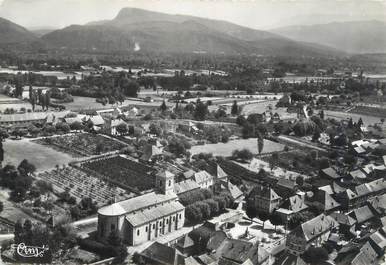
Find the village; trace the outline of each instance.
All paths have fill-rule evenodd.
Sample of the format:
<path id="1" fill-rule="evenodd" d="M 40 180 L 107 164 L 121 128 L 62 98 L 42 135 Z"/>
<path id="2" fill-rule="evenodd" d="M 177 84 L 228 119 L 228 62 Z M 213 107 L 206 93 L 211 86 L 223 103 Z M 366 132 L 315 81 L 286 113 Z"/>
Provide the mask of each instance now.
<path id="1" fill-rule="evenodd" d="M 254 91 L 235 89 L 220 89 L 191 81 L 205 78 L 205 70 L 192 73 L 177 70 L 166 76 L 142 69 L 142 74 L 129 70 L 104 66 L 99 69 L 83 65 L 81 75 L 56 78 L 35 73 L 0 72 L 0 110 L 1 164 L 0 197 L 1 203 L 0 222 L 3 261 L 17 262 L 11 242 L 38 245 L 48 244 L 52 264 L 253 264 L 272 265 L 329 264 L 346 265 L 384 264 L 386 244 L 386 142 L 385 111 L 380 102 L 384 101 L 385 82 L 346 70 L 329 74 L 321 68 L 316 71 L 314 77 L 299 79 L 290 75 L 285 79 L 269 77 L 258 84 Z M 111 94 L 99 94 L 110 81 L 120 84 L 120 91 L 111 90 Z M 209 74 L 212 79 L 226 79 L 228 75 L 224 70 Z M 362 90 L 351 92 L 354 86 L 361 86 Z M 174 90 L 178 86 L 186 89 Z"/>

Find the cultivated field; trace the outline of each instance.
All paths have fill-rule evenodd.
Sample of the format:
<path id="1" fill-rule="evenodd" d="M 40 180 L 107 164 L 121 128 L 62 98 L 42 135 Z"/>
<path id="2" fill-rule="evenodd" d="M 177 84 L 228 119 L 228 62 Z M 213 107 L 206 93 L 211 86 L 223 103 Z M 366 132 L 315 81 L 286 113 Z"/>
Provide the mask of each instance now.
<path id="1" fill-rule="evenodd" d="M 222 156 L 226 157 L 231 156 L 233 151 L 239 149 L 246 149 L 250 150 L 254 154 L 258 154 L 257 145 L 257 138 L 251 138 L 249 139 L 245 139 L 229 141 L 228 143 L 220 143 L 214 144 L 198 145 L 191 147 L 190 151 L 192 155 L 202 153 L 211 153 L 215 156 Z M 268 140 L 264 140 L 264 147 L 262 153 L 268 153 L 277 151 L 281 151 L 284 149 L 284 145 L 274 142 Z"/>
<path id="2" fill-rule="evenodd" d="M 69 166 L 65 167 L 43 172 L 38 175 L 38 178 L 53 184 L 54 189 L 59 193 L 67 191 L 79 201 L 84 197 L 89 197 L 100 206 L 110 203 L 116 199 L 119 201 L 127 198 L 128 196 L 124 190 L 93 176 L 75 168 Z"/>
<path id="3" fill-rule="evenodd" d="M 86 156 L 96 155 L 100 153 L 104 153 L 119 150 L 125 146 L 125 145 L 115 140 L 105 137 L 101 135 L 97 135 L 88 133 L 81 133 L 77 134 L 74 134 L 44 138 L 39 139 L 35 141 L 40 144 L 45 145 L 51 146 L 64 152 L 75 155 Z M 98 145 L 100 145 L 100 150 L 98 150 Z"/>
<path id="4" fill-rule="evenodd" d="M 140 191 L 148 190 L 154 187 L 155 181 L 151 175 L 154 170 L 146 165 L 130 160 L 120 156 L 113 156 L 115 157 L 104 158 L 87 162 L 82 163 L 82 167 L 89 171 L 94 173 L 97 175 L 118 185 L 122 185 L 129 188 Z"/>
<path id="5" fill-rule="evenodd" d="M 67 164 L 75 159 L 69 155 L 55 150 L 46 146 L 41 145 L 33 142 L 28 139 L 14 140 L 7 139 L 3 144 L 4 151 L 5 151 L 3 164 L 12 164 L 16 166 L 24 159 L 26 159 L 30 162 L 35 165 L 38 171 L 42 171 L 47 170 L 53 168 L 57 165 Z"/>

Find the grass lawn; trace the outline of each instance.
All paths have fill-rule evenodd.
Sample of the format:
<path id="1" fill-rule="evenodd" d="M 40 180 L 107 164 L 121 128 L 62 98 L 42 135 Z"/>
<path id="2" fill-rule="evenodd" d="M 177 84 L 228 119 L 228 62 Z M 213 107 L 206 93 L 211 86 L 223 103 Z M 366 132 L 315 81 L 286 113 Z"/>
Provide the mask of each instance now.
<path id="1" fill-rule="evenodd" d="M 44 171 L 53 168 L 57 165 L 67 164 L 75 159 L 69 155 L 55 150 L 47 146 L 45 146 L 31 142 L 29 139 L 13 140 L 7 139 L 3 144 L 4 152 L 5 150 L 3 165 L 12 164 L 16 166 L 24 159 L 26 159 L 30 162 L 35 165 L 38 171 Z"/>
<path id="2" fill-rule="evenodd" d="M 192 155 L 200 153 L 211 153 L 215 156 L 222 156 L 226 157 L 231 156 L 233 151 L 239 149 L 246 149 L 250 150 L 254 154 L 258 154 L 257 145 L 257 138 L 251 138 L 249 139 L 245 139 L 229 141 L 228 143 L 220 143 L 214 144 L 198 145 L 191 147 L 190 151 Z M 264 144 L 263 153 L 268 153 L 277 151 L 281 151 L 284 149 L 284 145 L 274 142 L 268 140 L 264 140 Z"/>

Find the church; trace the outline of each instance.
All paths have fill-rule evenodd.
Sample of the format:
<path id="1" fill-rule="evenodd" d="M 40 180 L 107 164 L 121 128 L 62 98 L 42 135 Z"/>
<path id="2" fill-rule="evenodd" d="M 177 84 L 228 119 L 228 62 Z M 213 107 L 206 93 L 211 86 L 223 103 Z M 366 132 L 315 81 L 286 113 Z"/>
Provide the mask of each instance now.
<path id="1" fill-rule="evenodd" d="M 174 191 L 174 175 L 167 171 L 156 174 L 156 191 L 142 195 L 104 207 L 98 210 L 98 229 L 97 236 L 99 241 L 106 241 L 112 233 L 116 233 L 126 244 L 133 245 L 137 245 L 154 239 L 182 228 L 184 224 L 184 214 L 185 208 L 178 200 L 178 198 Z"/>

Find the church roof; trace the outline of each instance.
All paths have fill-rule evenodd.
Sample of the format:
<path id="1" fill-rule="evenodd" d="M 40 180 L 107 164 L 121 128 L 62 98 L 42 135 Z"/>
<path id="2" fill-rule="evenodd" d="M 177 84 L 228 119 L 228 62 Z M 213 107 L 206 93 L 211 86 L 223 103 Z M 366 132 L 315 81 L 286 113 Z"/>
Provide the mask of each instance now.
<path id="1" fill-rule="evenodd" d="M 126 215 L 126 220 L 134 227 L 149 223 L 149 222 L 160 219 L 160 218 L 171 215 L 171 214 L 179 212 L 185 209 L 185 207 L 180 203 L 176 201 L 168 203 L 165 204 L 150 208 L 151 209 L 140 210 Z"/>
<path id="2" fill-rule="evenodd" d="M 106 216 L 117 216 L 127 214 L 150 206 L 154 206 L 168 201 L 176 200 L 177 196 L 174 194 L 159 194 L 152 192 L 123 201 L 106 206 L 98 210 L 98 214 Z"/>

